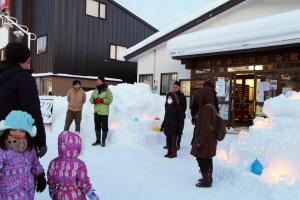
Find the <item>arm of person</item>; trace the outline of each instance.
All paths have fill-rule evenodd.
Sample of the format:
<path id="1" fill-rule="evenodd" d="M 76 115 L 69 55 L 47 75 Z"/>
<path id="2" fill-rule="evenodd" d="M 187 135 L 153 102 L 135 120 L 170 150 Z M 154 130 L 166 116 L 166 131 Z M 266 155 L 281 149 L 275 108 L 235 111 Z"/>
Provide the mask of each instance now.
<path id="1" fill-rule="evenodd" d="M 182 106 L 184 110 L 184 114 L 186 111 L 187 107 L 187 103 L 186 96 L 184 95 L 182 95 Z"/>
<path id="2" fill-rule="evenodd" d="M 78 181 L 78 186 L 83 193 L 91 200 L 98 200 L 100 199 L 96 194 L 94 189 L 93 189 L 88 176 L 87 171 L 86 164 L 85 166 L 84 162 L 81 162 L 76 174 L 76 177 Z"/>
<path id="3" fill-rule="evenodd" d="M 52 160 L 49 165 L 47 172 L 47 181 L 49 188 L 49 194 L 52 199 L 54 199 L 55 184 L 54 183 L 53 171 L 55 166 L 55 162 Z"/>
<path id="4" fill-rule="evenodd" d="M 67 97 L 67 101 L 70 102 L 70 90 L 68 90 Z"/>
<path id="5" fill-rule="evenodd" d="M 110 105 L 112 103 L 113 99 L 113 95 L 110 89 L 107 89 L 107 94 L 105 98 L 103 98 L 103 104 Z"/>
<path id="6" fill-rule="evenodd" d="M 36 83 L 34 79 L 31 75 L 26 73 L 22 73 L 22 74 L 18 80 L 18 83 L 19 87 L 17 93 L 17 95 L 19 99 L 20 105 L 22 110 L 27 112 L 28 113 L 33 117 L 35 121 L 34 124 L 36 125 L 37 129 L 37 134 L 33 139 L 34 144 L 38 148 L 39 152 L 37 153 L 40 153 L 40 149 L 46 147 L 46 137 L 41 110 L 40 106 L 40 102 Z M 44 154 L 47 152 L 43 152 Z M 44 155 L 39 155 L 42 156 Z"/>
<path id="7" fill-rule="evenodd" d="M 211 130 L 210 126 L 213 124 L 213 117 L 214 113 L 213 109 L 209 106 L 204 106 L 201 111 L 200 114 L 200 123 L 196 125 L 200 126 L 199 127 L 198 132 L 194 134 L 197 134 L 197 141 L 195 141 L 198 147 L 203 147 Z"/>
<path id="8" fill-rule="evenodd" d="M 85 91 L 83 91 L 83 96 L 82 101 L 83 105 L 86 101 L 86 95 Z"/>
<path id="9" fill-rule="evenodd" d="M 44 171 L 43 167 L 42 166 L 39 161 L 39 158 L 38 158 L 36 150 L 33 148 L 32 147 L 31 153 L 33 157 L 33 160 L 31 169 L 31 173 L 32 173 L 34 177 L 36 177 L 43 173 Z"/>
<path id="10" fill-rule="evenodd" d="M 95 96 L 96 95 L 95 90 L 94 90 L 90 98 L 90 103 L 93 104 L 94 104 L 94 100 Z"/>

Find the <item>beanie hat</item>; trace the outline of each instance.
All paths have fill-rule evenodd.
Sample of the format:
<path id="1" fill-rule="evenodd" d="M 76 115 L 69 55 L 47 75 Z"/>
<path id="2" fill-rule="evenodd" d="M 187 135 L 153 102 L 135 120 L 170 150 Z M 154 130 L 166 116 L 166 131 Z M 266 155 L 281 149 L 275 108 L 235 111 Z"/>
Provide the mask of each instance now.
<path id="1" fill-rule="evenodd" d="M 24 130 L 29 133 L 29 134 L 31 137 L 35 137 L 36 135 L 36 127 L 32 124 L 34 124 L 34 120 L 31 115 L 26 112 L 16 110 L 12 110 L 6 117 L 5 120 L 0 121 L 0 131 L 2 131 L 8 129 L 19 129 Z"/>
<path id="2" fill-rule="evenodd" d="M 174 84 L 175 85 L 179 86 L 180 88 L 181 86 L 181 82 L 179 81 L 175 81 Z"/>
<path id="3" fill-rule="evenodd" d="M 20 42 L 10 42 L 5 48 L 5 57 L 6 59 L 15 63 L 23 63 L 27 61 L 30 56 L 30 51 L 28 47 L 24 44 Z"/>
<path id="4" fill-rule="evenodd" d="M 105 80 L 105 77 L 101 76 L 98 76 L 98 79 L 102 81 L 104 84 Z"/>

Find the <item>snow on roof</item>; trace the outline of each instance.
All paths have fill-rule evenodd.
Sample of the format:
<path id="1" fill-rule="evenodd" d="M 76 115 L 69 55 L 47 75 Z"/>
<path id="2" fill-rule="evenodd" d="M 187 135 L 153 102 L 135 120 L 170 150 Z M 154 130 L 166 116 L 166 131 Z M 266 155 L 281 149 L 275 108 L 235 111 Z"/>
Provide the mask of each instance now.
<path id="1" fill-rule="evenodd" d="M 288 12 L 248 21 L 241 23 L 237 23 L 225 26 L 192 33 L 176 37 L 168 42 L 167 46 L 169 55 L 173 57 L 179 56 L 194 55 L 200 54 L 221 52 L 255 48 L 266 47 L 289 44 L 300 43 L 300 10 L 296 10 Z"/>
<path id="2" fill-rule="evenodd" d="M 56 73 L 58 74 L 49 72 L 47 73 L 35 73 L 34 72 L 33 77 L 43 77 L 52 76 L 67 77 L 74 78 L 91 79 L 96 80 L 97 78 L 97 76 L 88 76 L 74 75 L 68 74 Z M 122 82 L 122 79 L 109 78 L 105 77 L 105 80 L 109 81 Z"/>
<path id="3" fill-rule="evenodd" d="M 215 0 L 215 1 L 203 7 L 198 11 L 181 20 L 162 30 L 154 34 L 137 44 L 128 49 L 125 56 L 126 56 L 140 49 L 154 41 L 168 34 L 173 31 L 190 22 L 196 19 L 210 11 L 224 4 L 231 0 Z"/>

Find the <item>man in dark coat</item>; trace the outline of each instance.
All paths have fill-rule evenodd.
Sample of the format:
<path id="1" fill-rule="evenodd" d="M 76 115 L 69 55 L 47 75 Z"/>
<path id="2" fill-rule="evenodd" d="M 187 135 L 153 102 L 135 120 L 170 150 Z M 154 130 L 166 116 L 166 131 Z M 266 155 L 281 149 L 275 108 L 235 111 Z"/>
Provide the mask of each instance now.
<path id="1" fill-rule="evenodd" d="M 20 110 L 28 112 L 34 118 L 37 129 L 37 135 L 33 138 L 34 144 L 37 149 L 39 156 L 42 157 L 47 151 L 46 140 L 46 136 L 41 112 L 40 107 L 40 102 L 37 89 L 36 80 L 31 76 L 32 72 L 30 69 L 30 51 L 27 46 L 22 43 L 9 43 L 5 49 L 5 56 L 6 60 L 0 62 L 0 120 L 2 120 L 13 110 Z"/>
<path id="2" fill-rule="evenodd" d="M 185 114 L 187 108 L 187 104 L 186 97 L 181 91 L 181 82 L 179 81 L 175 81 L 173 85 L 173 91 L 177 96 L 179 103 L 179 105 L 181 109 L 182 114 L 184 117 L 185 120 L 186 115 Z M 179 150 L 184 127 L 184 120 L 182 126 L 177 137 L 177 143 L 176 141 L 177 149 L 178 150 Z"/>
<path id="3" fill-rule="evenodd" d="M 213 179 L 212 180 L 213 164 L 212 158 L 216 155 L 216 148 L 217 144 L 216 133 L 213 131 L 216 126 L 217 118 L 217 114 L 215 110 L 214 101 L 214 92 L 212 88 L 208 86 L 204 86 L 204 87 L 197 90 L 194 101 L 198 101 L 197 102 L 199 109 L 196 115 L 196 120 L 194 134 L 192 141 L 192 145 L 191 154 L 196 157 L 202 175 L 202 179 L 199 179 L 199 183 L 196 184 L 197 187 L 211 187 Z"/>

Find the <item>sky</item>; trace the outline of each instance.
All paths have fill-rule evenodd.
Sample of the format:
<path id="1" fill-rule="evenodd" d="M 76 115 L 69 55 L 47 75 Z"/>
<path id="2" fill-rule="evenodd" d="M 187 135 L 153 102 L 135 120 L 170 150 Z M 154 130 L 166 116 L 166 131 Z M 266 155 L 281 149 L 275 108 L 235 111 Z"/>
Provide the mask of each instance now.
<path id="1" fill-rule="evenodd" d="M 198 10 L 202 7 L 214 1 L 215 0 L 114 0 L 119 3 L 124 7 L 155 27 L 160 30 L 188 15 Z"/>

